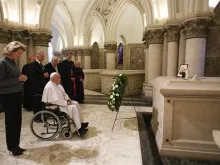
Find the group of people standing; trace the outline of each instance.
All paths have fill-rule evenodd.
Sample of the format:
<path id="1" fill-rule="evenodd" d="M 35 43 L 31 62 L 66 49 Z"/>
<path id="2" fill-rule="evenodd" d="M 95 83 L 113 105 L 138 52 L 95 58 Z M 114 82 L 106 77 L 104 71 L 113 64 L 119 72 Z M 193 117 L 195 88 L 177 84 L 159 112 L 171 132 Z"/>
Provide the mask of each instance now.
<path id="1" fill-rule="evenodd" d="M 46 82 L 48 85 L 47 91 L 51 90 L 54 91 L 54 90 L 48 82 L 57 85 L 53 87 L 58 87 L 62 90 L 58 90 L 57 95 L 57 99 L 61 99 L 67 103 L 63 104 L 65 105 L 67 110 L 63 109 L 68 113 L 72 113 L 72 119 L 77 121 L 76 125 L 77 125 L 78 133 L 84 134 L 88 131 L 87 127 L 89 123 L 87 121 L 85 124 L 78 114 L 79 108 L 78 102 L 82 103 L 84 99 L 84 90 L 83 85 L 84 75 L 82 70 L 80 67 L 80 63 L 78 60 L 75 65 L 71 59 L 73 54 L 68 54 L 66 60 L 59 63 L 59 59 L 57 57 L 53 57 L 51 62 L 44 66 L 42 64 L 44 57 L 44 51 L 37 51 L 36 56 L 30 57 L 30 63 L 25 65 L 22 69 L 22 74 L 20 71 L 15 61 L 18 60 L 23 53 L 27 48 L 21 43 L 17 41 L 13 41 L 8 44 L 4 49 L 2 58 L 0 58 L 0 108 L 4 111 L 5 115 L 5 121 L 6 139 L 7 149 L 15 156 L 21 155 L 26 150 L 20 147 L 20 139 L 22 120 L 22 104 L 25 109 L 34 111 L 34 114 L 41 110 L 41 106 L 42 96 L 45 92 L 45 88 Z M 61 81 L 64 88 L 64 91 L 60 85 L 59 85 Z M 24 92 L 22 91 L 24 86 Z M 79 101 L 75 102 L 71 100 Z M 60 97 L 58 97 L 60 93 Z"/>
<path id="2" fill-rule="evenodd" d="M 52 57 L 52 61 L 44 66 L 43 67 L 42 63 L 44 59 L 44 52 L 39 50 L 36 54 L 36 58 L 35 60 L 35 56 L 31 56 L 30 59 L 30 63 L 23 66 L 22 70 L 22 74 L 26 75 L 28 78 L 28 80 L 24 82 L 24 97 L 23 108 L 27 110 L 28 111 L 34 111 L 34 113 L 38 112 L 41 108 L 40 104 L 41 100 L 41 95 L 43 94 L 43 90 L 46 84 L 50 79 L 50 75 L 54 72 L 58 72 L 61 76 L 61 83 L 63 86 L 66 92 L 71 100 L 74 100 L 80 103 L 84 103 L 84 88 L 83 84 L 84 78 L 84 74 L 82 69 L 80 66 L 80 62 L 78 61 L 74 64 L 75 63 L 71 60 L 73 55 L 69 53 L 66 58 L 66 59 L 61 62 L 59 62 L 59 60 L 56 56 Z"/>

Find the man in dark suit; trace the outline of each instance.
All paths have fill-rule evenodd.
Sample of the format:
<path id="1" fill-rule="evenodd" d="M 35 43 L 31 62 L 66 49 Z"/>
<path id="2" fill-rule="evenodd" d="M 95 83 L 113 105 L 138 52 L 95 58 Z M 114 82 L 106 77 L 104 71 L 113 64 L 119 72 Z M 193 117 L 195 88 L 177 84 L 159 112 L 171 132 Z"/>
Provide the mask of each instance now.
<path id="1" fill-rule="evenodd" d="M 76 89 L 76 101 L 78 101 L 80 103 L 84 103 L 84 83 L 83 85 L 84 78 L 84 74 L 83 70 L 80 66 L 81 62 L 80 64 L 80 61 L 77 60 L 76 62 L 76 66 L 74 70 L 73 69 L 73 74 L 75 79 Z"/>
<path id="2" fill-rule="evenodd" d="M 55 72 L 59 72 L 58 68 L 57 67 L 57 63 L 58 65 L 59 61 L 58 57 L 54 56 L 53 55 L 51 62 L 45 65 L 44 68 L 44 73 L 46 73 L 46 71 L 49 75 L 48 79 L 47 77 L 46 80 L 47 82 L 50 81 L 50 77 L 49 79 L 51 73 Z"/>
<path id="3" fill-rule="evenodd" d="M 28 111 L 32 111 L 33 106 L 32 105 L 33 97 L 30 85 L 29 75 L 28 74 L 30 63 L 34 62 L 36 60 L 35 57 L 36 56 L 30 56 L 29 59 L 29 63 L 24 65 L 22 69 L 22 74 L 27 76 L 28 77 L 27 81 L 24 82 L 23 86 L 24 90 L 23 95 L 23 108 L 27 110 Z"/>
<path id="4" fill-rule="evenodd" d="M 41 100 L 43 91 L 47 81 L 44 79 L 49 77 L 48 73 L 44 73 L 44 69 L 42 63 L 44 59 L 44 52 L 40 50 L 36 52 L 36 61 L 30 64 L 29 71 L 29 75 L 30 83 L 33 94 L 33 108 L 34 114 L 41 110 Z"/>
<path id="5" fill-rule="evenodd" d="M 62 62 L 59 68 L 60 73 L 63 87 L 64 87 L 65 91 L 68 95 L 71 100 L 75 100 L 76 93 L 74 92 L 76 91 L 75 88 L 75 79 L 73 75 L 73 70 L 75 67 L 74 62 L 70 59 L 72 59 L 72 54 L 70 53 L 68 53 L 66 59 L 62 61 Z"/>

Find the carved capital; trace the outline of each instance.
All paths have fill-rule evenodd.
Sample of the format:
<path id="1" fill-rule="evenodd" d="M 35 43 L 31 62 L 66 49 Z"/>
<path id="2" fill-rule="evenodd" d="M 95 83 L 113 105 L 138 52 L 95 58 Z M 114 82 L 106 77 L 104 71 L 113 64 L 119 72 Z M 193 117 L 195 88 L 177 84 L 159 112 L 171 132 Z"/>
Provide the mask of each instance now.
<path id="1" fill-rule="evenodd" d="M 34 46 L 47 46 L 48 48 L 48 43 L 49 43 L 52 37 L 52 36 L 46 33 L 32 33 L 32 35 L 31 35 L 33 39 L 34 43 Z"/>
<path id="2" fill-rule="evenodd" d="M 77 50 L 76 48 L 77 54 L 78 56 L 82 56 L 83 54 L 83 49 L 82 48 L 78 48 Z"/>
<path id="3" fill-rule="evenodd" d="M 146 49 L 150 48 L 149 47 L 149 42 L 147 38 L 146 39 L 143 43 L 144 44 Z"/>
<path id="4" fill-rule="evenodd" d="M 177 25 L 168 25 L 167 27 L 166 25 L 167 35 L 168 42 L 178 42 L 180 37 L 180 27 Z"/>
<path id="5" fill-rule="evenodd" d="M 92 48 L 84 48 L 83 51 L 83 55 L 86 56 L 91 56 L 92 52 Z"/>
<path id="6" fill-rule="evenodd" d="M 11 40 L 12 34 L 11 30 L 10 30 L 6 28 L 0 28 L 0 43 L 9 43 Z"/>
<path id="7" fill-rule="evenodd" d="M 144 40 L 146 44 L 163 44 L 163 36 L 164 30 L 162 29 L 151 29 L 146 31 L 142 40 Z"/>
<path id="8" fill-rule="evenodd" d="M 104 44 L 104 48 L 106 51 L 106 53 L 116 53 L 117 45 L 112 43 L 113 44 Z"/>
<path id="9" fill-rule="evenodd" d="M 208 29 L 209 26 L 211 25 L 212 21 L 211 19 L 194 19 L 183 23 L 184 33 L 185 33 L 186 39 L 193 38 L 203 38 L 207 37 Z"/>
<path id="10" fill-rule="evenodd" d="M 14 31 L 13 32 L 14 40 L 21 42 L 23 44 L 27 45 L 27 40 L 30 36 L 29 32 L 27 31 L 29 30 L 16 30 Z"/>

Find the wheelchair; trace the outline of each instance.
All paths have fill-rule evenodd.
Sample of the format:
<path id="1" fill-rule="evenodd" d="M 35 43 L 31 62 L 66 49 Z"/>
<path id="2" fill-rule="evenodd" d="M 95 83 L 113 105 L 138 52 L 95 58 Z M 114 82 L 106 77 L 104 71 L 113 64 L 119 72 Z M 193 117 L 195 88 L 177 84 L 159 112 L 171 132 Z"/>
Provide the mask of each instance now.
<path id="1" fill-rule="evenodd" d="M 38 112 L 32 117 L 30 125 L 31 132 L 38 138 L 44 140 L 51 140 L 55 138 L 59 135 L 62 134 L 64 138 L 66 138 L 68 139 L 72 137 L 71 127 L 70 126 L 72 123 L 75 127 L 75 124 L 72 119 L 70 119 L 68 115 L 64 112 L 61 112 L 58 105 L 46 103 L 42 103 L 42 110 Z"/>

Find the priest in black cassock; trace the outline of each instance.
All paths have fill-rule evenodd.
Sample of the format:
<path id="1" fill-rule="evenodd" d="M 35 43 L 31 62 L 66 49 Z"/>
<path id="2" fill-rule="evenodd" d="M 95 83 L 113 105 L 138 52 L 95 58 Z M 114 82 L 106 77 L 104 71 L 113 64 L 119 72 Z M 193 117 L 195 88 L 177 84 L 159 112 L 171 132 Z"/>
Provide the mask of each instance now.
<path id="1" fill-rule="evenodd" d="M 74 74 L 73 74 L 75 78 L 76 92 L 76 101 L 78 101 L 80 103 L 84 103 L 84 83 L 83 85 L 84 78 L 84 74 L 83 70 L 80 66 L 81 62 L 80 64 L 80 61 L 76 61 L 75 65 L 76 65 L 75 69 L 73 71 Z"/>
<path id="2" fill-rule="evenodd" d="M 75 65 L 73 61 L 71 60 L 72 58 L 72 53 L 68 53 L 66 59 L 62 61 L 62 63 L 60 64 L 58 69 L 61 76 L 62 84 L 65 90 L 65 91 L 68 95 L 71 100 L 76 100 L 76 92 L 75 87 L 76 89 L 75 83 L 75 79 L 73 75 L 73 71 L 75 67 Z"/>
<path id="3" fill-rule="evenodd" d="M 45 78 L 47 82 L 50 81 L 50 77 L 49 79 L 51 73 L 55 72 L 59 72 L 58 68 L 57 67 L 57 63 L 58 65 L 59 61 L 58 57 L 54 56 L 53 55 L 51 62 L 45 65 L 44 68 L 44 73 L 48 73 L 49 75 L 49 77 L 47 78 Z"/>
<path id="4" fill-rule="evenodd" d="M 30 82 L 28 72 L 30 64 L 31 63 L 35 61 L 36 60 L 35 56 L 30 56 L 29 59 L 29 63 L 24 65 L 22 69 L 22 74 L 27 76 L 28 77 L 27 81 L 24 82 L 23 86 L 24 90 L 23 97 L 23 108 L 28 111 L 32 111 L 33 105 L 32 107 L 33 96 L 30 85 Z"/>

